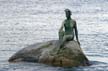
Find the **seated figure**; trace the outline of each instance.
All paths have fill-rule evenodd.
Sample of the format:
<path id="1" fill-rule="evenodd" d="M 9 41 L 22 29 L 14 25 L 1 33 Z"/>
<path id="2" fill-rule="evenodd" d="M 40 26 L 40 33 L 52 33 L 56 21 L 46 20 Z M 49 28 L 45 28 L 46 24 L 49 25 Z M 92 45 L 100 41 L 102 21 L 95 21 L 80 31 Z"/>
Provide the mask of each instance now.
<path id="1" fill-rule="evenodd" d="M 78 34 L 77 25 L 75 20 L 71 19 L 71 11 L 69 9 L 65 9 L 66 18 L 63 22 L 62 25 L 59 30 L 59 36 L 60 48 L 62 48 L 67 40 L 68 41 L 74 40 L 74 34 L 75 32 L 76 39 L 79 45 L 80 45 L 78 38 Z"/>

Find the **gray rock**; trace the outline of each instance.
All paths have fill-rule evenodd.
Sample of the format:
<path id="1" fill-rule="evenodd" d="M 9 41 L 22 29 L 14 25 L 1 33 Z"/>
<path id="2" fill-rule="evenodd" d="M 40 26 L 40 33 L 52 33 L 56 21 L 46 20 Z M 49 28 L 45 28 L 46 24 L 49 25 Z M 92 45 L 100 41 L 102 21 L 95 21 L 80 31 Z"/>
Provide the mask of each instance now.
<path id="1" fill-rule="evenodd" d="M 25 48 L 24 48 L 16 53 L 11 57 L 10 56 L 9 62 L 17 62 L 22 61 L 33 62 L 42 63 L 55 66 L 67 67 L 80 66 L 85 66 L 89 65 L 89 61 L 84 54 L 81 49 L 79 45 L 76 41 L 70 41 L 65 44 L 63 48 L 60 49 L 58 46 L 59 43 L 58 40 L 54 40 L 50 41 L 41 43 L 34 44 L 29 46 Z"/>

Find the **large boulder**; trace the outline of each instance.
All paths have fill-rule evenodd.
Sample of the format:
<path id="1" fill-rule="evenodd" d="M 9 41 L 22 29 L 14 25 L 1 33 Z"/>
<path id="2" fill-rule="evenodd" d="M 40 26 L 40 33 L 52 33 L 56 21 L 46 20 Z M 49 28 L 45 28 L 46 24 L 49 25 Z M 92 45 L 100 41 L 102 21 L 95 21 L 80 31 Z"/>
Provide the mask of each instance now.
<path id="1" fill-rule="evenodd" d="M 22 61 L 33 62 L 42 63 L 55 66 L 67 67 L 80 66 L 85 66 L 89 65 L 89 61 L 84 54 L 81 49 L 79 45 L 76 41 L 70 41 L 65 44 L 63 48 L 60 49 L 58 46 L 59 45 L 59 41 L 57 40 L 51 40 L 53 41 L 44 42 L 31 45 L 25 48 L 24 48 L 16 53 L 11 57 L 10 56 L 9 62 L 15 62 Z"/>

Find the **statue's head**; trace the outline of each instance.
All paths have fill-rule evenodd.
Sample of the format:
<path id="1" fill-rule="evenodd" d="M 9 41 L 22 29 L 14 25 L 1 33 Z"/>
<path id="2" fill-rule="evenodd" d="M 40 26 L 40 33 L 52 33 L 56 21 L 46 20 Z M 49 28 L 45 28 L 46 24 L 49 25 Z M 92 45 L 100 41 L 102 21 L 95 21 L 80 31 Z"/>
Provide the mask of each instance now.
<path id="1" fill-rule="evenodd" d="M 69 9 L 65 9 L 66 18 L 69 19 L 71 18 L 71 11 Z"/>

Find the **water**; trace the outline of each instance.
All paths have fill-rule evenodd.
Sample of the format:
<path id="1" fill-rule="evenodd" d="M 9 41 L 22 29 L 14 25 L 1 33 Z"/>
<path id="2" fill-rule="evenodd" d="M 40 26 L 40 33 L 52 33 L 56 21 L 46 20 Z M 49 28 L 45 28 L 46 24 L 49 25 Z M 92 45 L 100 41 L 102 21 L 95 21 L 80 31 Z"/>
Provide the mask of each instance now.
<path id="1" fill-rule="evenodd" d="M 108 40 L 107 42 L 108 36 L 108 23 L 107 25 L 108 19 L 108 1 L 106 0 L 0 0 L 0 71 L 108 71 Z M 51 40 L 56 39 L 58 39 L 58 29 L 59 29 L 62 22 L 65 18 L 64 9 L 67 8 L 68 8 L 72 10 L 72 19 L 73 17 L 77 21 L 79 33 L 79 37 L 81 44 L 81 46 L 84 52 L 90 61 L 93 65 L 84 67 L 80 67 L 66 68 L 56 67 L 48 66 L 43 64 L 33 63 L 8 63 L 8 61 L 7 61 L 9 57 L 19 50 L 29 45 L 39 42 Z"/>

